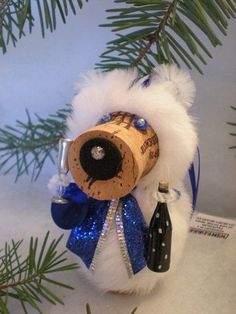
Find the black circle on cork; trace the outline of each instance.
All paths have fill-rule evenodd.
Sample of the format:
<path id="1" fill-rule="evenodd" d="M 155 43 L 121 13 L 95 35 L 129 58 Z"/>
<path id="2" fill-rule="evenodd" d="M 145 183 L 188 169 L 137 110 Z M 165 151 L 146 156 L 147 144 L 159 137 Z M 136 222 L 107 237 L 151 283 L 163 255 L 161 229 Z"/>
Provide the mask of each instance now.
<path id="1" fill-rule="evenodd" d="M 116 176 L 120 172 L 122 164 L 122 157 L 120 152 L 116 146 L 113 143 L 106 139 L 100 138 L 95 138 L 88 141 L 83 144 L 80 150 L 80 157 L 79 155 L 81 165 L 84 170 L 92 179 L 99 180 L 107 180 L 112 178 Z M 93 158 L 91 152 L 92 148 L 97 146 L 102 147 L 105 152 L 105 156 L 101 159 L 97 160 Z"/>

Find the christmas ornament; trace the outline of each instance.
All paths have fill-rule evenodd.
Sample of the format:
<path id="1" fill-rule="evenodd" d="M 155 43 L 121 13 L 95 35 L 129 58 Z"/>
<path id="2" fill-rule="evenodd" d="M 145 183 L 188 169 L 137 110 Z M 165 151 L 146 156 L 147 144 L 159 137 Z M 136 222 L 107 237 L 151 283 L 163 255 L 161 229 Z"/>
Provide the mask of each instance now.
<path id="1" fill-rule="evenodd" d="M 72 103 L 72 112 L 67 122 L 68 130 L 66 135 L 70 140 L 64 149 L 68 156 L 65 160 L 62 144 L 59 156 L 64 162 L 59 161 L 59 165 L 67 163 L 67 167 L 59 166 L 59 173 L 50 180 L 49 187 L 53 194 L 67 200 L 63 203 L 54 198 L 52 202 L 52 217 L 59 227 L 72 230 L 66 245 L 68 249 L 81 259 L 81 272 L 101 290 L 125 293 L 148 293 L 163 276 L 174 270 L 182 253 L 188 229 L 188 223 L 192 209 L 190 199 L 183 185 L 183 179 L 191 164 L 197 144 L 197 138 L 192 119 L 188 112 L 192 104 L 195 91 L 194 85 L 188 73 L 174 66 L 163 65 L 154 70 L 153 74 L 148 77 L 140 78 L 135 70 L 115 70 L 106 74 L 90 72 L 79 84 L 79 90 Z M 160 184 L 158 193 L 158 183 L 163 180 L 169 184 L 169 191 L 163 191 Z M 65 169 L 69 169 L 74 181 L 69 183 Z"/>

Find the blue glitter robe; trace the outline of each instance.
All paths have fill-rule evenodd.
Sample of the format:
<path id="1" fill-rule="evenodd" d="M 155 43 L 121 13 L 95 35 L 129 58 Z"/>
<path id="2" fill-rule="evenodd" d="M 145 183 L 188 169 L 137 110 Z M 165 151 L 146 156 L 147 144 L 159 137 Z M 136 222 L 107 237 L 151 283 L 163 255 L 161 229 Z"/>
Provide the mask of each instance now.
<path id="1" fill-rule="evenodd" d="M 71 183 L 65 190 L 63 197 L 67 199 L 70 203 L 66 204 L 60 204 L 52 203 L 51 210 L 53 219 L 58 226 L 64 229 L 72 229 L 70 236 L 67 243 L 67 248 L 80 257 L 88 268 L 90 268 L 94 255 L 108 212 L 111 201 L 101 201 L 90 198 L 78 188 L 77 184 Z M 137 273 L 146 266 L 146 241 L 148 228 L 138 204 L 135 198 L 130 193 L 124 197 L 120 199 L 122 206 L 122 219 L 124 232 L 124 236 L 129 259 L 132 269 L 133 274 Z"/>

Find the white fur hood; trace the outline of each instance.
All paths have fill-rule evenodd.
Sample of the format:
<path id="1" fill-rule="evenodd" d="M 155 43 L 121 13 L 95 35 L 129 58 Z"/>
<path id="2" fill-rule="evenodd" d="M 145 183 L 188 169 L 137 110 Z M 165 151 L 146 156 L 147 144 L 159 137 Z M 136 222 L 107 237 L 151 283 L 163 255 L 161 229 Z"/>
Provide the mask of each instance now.
<path id="1" fill-rule="evenodd" d="M 68 131 L 67 136 L 73 139 L 86 130 L 94 126 L 103 115 L 109 113 L 117 111 L 125 111 L 145 118 L 159 136 L 160 156 L 156 165 L 149 174 L 140 181 L 140 185 L 150 185 L 161 180 L 167 180 L 172 186 L 182 180 L 192 162 L 197 144 L 197 137 L 191 116 L 188 113 L 188 109 L 191 107 L 195 93 L 195 87 L 188 73 L 180 69 L 173 65 L 170 66 L 164 65 L 155 69 L 150 78 L 150 86 L 144 87 L 142 83 L 145 79 L 140 79 L 134 84 L 132 84 L 138 76 L 137 70 L 117 70 L 107 73 L 98 73 L 93 71 L 84 76 L 78 84 L 78 92 L 75 96 L 72 103 L 72 113 L 67 122 Z"/>

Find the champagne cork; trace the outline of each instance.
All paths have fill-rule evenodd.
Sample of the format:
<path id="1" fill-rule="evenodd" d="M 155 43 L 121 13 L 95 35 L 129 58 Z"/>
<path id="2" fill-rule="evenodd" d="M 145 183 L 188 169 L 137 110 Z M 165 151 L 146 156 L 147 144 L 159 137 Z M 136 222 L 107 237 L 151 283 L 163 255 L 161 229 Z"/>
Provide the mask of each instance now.
<path id="1" fill-rule="evenodd" d="M 159 182 L 158 190 L 161 192 L 166 193 L 168 193 L 169 189 L 169 183 L 166 181 L 163 180 Z"/>
<path id="2" fill-rule="evenodd" d="M 112 113 L 112 119 L 104 124 L 100 124 L 88 130 L 75 139 L 70 147 L 68 158 L 69 169 L 77 185 L 87 194 L 91 197 L 100 200 L 107 200 L 116 199 L 126 195 L 133 190 L 141 178 L 147 174 L 153 167 L 156 163 L 159 155 L 158 137 L 149 124 L 145 130 L 141 130 L 136 127 L 134 122 L 135 115 L 123 112 Z"/>

